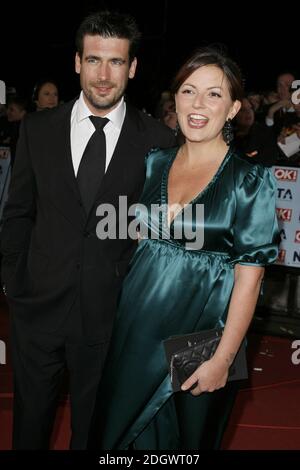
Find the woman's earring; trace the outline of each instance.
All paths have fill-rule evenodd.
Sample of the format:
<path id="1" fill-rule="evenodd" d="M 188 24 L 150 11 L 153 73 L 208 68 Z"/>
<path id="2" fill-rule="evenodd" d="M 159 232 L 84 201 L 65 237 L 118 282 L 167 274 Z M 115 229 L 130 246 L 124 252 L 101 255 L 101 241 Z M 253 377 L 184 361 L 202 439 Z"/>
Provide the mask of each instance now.
<path id="1" fill-rule="evenodd" d="M 180 129 L 178 122 L 177 121 L 175 128 L 174 129 L 174 133 L 176 137 L 178 136 Z"/>
<path id="2" fill-rule="evenodd" d="M 231 144 L 229 143 L 233 140 L 234 136 L 232 122 L 233 121 L 229 118 L 228 118 L 223 127 L 222 132 L 223 138 L 226 144 L 229 145 Z"/>

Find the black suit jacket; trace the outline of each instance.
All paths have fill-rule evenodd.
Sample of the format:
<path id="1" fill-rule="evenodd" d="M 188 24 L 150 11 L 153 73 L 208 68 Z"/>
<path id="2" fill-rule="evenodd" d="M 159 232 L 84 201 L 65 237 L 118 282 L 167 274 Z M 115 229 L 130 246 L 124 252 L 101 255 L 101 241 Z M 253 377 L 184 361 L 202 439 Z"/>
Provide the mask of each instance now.
<path id="1" fill-rule="evenodd" d="M 127 196 L 129 205 L 138 201 L 144 182 L 144 168 L 145 156 L 152 147 L 171 147 L 175 142 L 172 132 L 150 117 L 127 104 L 125 120 L 111 161 L 101 185 L 90 213 L 86 215 L 82 206 L 72 163 L 70 140 L 70 118 L 74 101 L 53 110 L 31 114 L 24 119 L 21 129 L 14 169 L 9 192 L 9 198 L 4 211 L 1 239 L 2 263 L 2 281 L 5 285 L 9 302 L 15 316 L 45 331 L 55 331 L 68 313 L 76 296 L 80 295 L 81 309 L 86 333 L 90 342 L 106 341 L 110 336 L 119 290 L 135 245 L 131 239 L 97 239 L 96 228 L 99 219 L 96 215 L 96 207 L 103 203 L 113 204 L 118 215 L 119 195 Z"/>

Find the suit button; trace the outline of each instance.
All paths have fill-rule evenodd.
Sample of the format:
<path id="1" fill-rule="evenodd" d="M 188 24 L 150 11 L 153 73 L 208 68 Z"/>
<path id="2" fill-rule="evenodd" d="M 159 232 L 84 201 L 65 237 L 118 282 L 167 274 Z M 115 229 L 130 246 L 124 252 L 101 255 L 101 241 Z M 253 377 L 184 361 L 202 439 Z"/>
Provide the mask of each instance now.
<path id="1" fill-rule="evenodd" d="M 91 233 L 86 231 L 84 233 L 84 237 L 87 238 L 89 238 L 91 235 Z"/>

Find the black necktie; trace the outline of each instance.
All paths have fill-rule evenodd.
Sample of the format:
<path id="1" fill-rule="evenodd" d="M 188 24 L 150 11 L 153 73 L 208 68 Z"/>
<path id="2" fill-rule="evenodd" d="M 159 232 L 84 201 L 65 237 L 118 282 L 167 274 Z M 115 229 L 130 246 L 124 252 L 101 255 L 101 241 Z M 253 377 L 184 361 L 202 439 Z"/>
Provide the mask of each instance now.
<path id="1" fill-rule="evenodd" d="M 106 141 L 103 129 L 110 119 L 93 116 L 89 117 L 95 128 L 95 131 L 90 138 L 81 159 L 77 175 L 77 180 L 83 205 L 87 215 L 93 203 L 105 172 L 106 160 Z"/>

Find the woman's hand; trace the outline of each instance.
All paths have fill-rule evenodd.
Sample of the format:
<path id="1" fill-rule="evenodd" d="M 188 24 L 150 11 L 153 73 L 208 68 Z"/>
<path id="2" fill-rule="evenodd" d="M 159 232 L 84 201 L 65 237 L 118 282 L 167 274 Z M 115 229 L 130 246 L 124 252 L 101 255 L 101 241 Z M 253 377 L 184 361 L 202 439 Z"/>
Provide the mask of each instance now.
<path id="1" fill-rule="evenodd" d="M 234 269 L 234 285 L 231 297 L 228 314 L 223 334 L 220 342 L 212 358 L 201 365 L 184 383 L 180 389 L 187 390 L 196 385 L 189 393 L 196 396 L 204 392 L 212 392 L 225 386 L 228 376 L 229 368 L 233 361 L 253 317 L 260 288 L 264 273 L 264 268 L 259 266 L 246 266 L 237 264 Z"/>
<path id="2" fill-rule="evenodd" d="M 195 384 L 198 384 L 190 392 L 192 395 L 197 396 L 204 392 L 212 392 L 221 388 L 225 386 L 228 376 L 229 364 L 224 360 L 213 356 L 212 358 L 205 362 L 200 366 L 196 370 L 183 384 L 181 388 L 183 391 L 188 390 Z"/>

